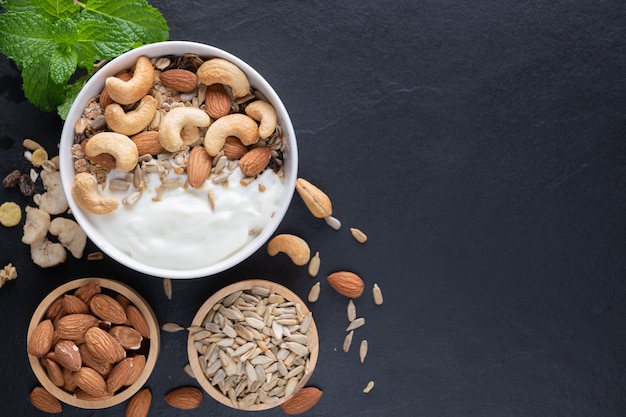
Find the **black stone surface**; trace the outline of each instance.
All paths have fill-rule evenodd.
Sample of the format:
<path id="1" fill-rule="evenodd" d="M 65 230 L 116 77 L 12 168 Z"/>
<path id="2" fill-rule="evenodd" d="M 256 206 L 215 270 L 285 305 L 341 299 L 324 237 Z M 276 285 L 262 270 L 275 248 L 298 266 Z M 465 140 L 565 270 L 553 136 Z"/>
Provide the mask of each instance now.
<path id="1" fill-rule="evenodd" d="M 153 1 L 171 25 L 171 39 L 200 41 L 225 49 L 250 63 L 274 86 L 290 112 L 299 142 L 300 174 L 328 192 L 344 228 L 337 232 L 310 216 L 297 195 L 279 231 L 300 234 L 322 255 L 320 302 L 311 305 L 321 336 L 320 360 L 310 382 L 325 392 L 310 416 L 626 416 L 626 255 L 626 3 L 620 0 L 522 1 L 507 0 L 251 2 Z M 202 302 L 223 285 L 246 278 L 259 277 L 277 280 L 304 297 L 315 280 L 284 257 L 271 258 L 262 250 L 236 268 L 213 277 L 175 282 L 172 302 L 164 297 L 160 280 L 135 273 L 109 259 L 98 262 L 70 259 L 62 266 L 45 271 L 32 265 L 28 247 L 21 243 L 21 226 L 1 229 L 0 264 L 16 264 L 20 277 L 0 288 L 0 334 L 1 416 L 41 415 L 28 403 L 28 393 L 37 383 L 26 356 L 26 332 L 30 316 L 42 298 L 60 284 L 79 277 L 106 276 L 130 284 L 151 303 L 160 322 L 189 323 Z M 41 113 L 22 98 L 19 73 L 4 56 L 0 61 L 0 174 L 30 167 L 21 154 L 23 138 L 38 140 L 54 155 L 62 123 L 55 114 Z M 173 410 L 162 400 L 167 391 L 194 382 L 181 370 L 186 362 L 185 333 L 163 334 L 161 356 L 147 385 L 155 395 L 150 415 L 245 416 L 206 397 L 200 409 L 184 412 Z M 366 282 L 367 292 L 356 304 L 367 325 L 356 332 L 354 345 L 367 338 L 371 352 L 361 365 L 355 348 L 342 353 L 347 300 L 332 291 L 324 281 L 327 273 L 344 268 L 359 273 Z M 65 406 L 63 416 L 122 416 L 124 404 L 94 412 Z M 374 307 L 369 290 L 376 281 L 385 294 L 385 305 Z M 0 189 L 0 201 L 30 202 L 14 190 Z M 349 235 L 348 227 L 360 227 L 370 239 L 362 246 Z M 361 392 L 370 379 L 377 384 L 368 395 Z M 283 415 L 277 409 L 256 414 L 264 416 Z M 87 252 L 98 249 L 89 242 Z"/>

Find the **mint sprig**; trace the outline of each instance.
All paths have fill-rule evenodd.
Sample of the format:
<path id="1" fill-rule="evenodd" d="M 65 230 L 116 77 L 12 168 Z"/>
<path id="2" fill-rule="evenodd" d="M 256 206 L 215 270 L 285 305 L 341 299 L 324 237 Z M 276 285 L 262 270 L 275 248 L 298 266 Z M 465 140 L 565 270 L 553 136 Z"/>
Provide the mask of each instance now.
<path id="1" fill-rule="evenodd" d="M 109 0 L 88 0 L 81 2 L 74 0 L 0 0 L 4 13 L 0 13 L 0 52 L 15 62 L 22 75 L 24 93 L 29 102 L 45 111 L 57 111 L 64 119 L 73 100 L 86 80 L 92 73 L 96 62 L 112 58 L 140 45 L 168 40 L 169 30 L 164 17 L 144 0 L 113 1 Z"/>

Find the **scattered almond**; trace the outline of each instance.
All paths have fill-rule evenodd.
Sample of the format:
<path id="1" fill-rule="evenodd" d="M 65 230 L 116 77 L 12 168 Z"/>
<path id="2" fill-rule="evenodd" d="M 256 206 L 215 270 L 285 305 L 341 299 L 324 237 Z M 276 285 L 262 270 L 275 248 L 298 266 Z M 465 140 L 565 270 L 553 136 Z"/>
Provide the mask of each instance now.
<path id="1" fill-rule="evenodd" d="M 62 413 L 62 407 L 60 401 L 56 398 L 50 393 L 42 387 L 35 387 L 31 392 L 29 396 L 30 401 L 33 406 L 42 411 L 48 413 Z"/>
<path id="2" fill-rule="evenodd" d="M 201 390 L 195 387 L 182 387 L 175 389 L 166 394 L 165 399 L 167 404 L 175 408 L 183 410 L 189 410 L 197 408 L 202 404 L 203 398 L 203 394 Z"/>
<path id="3" fill-rule="evenodd" d="M 39 323 L 34 330 L 27 345 L 27 352 L 41 359 L 49 351 L 52 346 L 54 335 L 54 327 L 51 320 L 47 319 Z"/>
<path id="4" fill-rule="evenodd" d="M 341 271 L 330 274 L 327 279 L 331 287 L 344 296 L 351 298 L 358 298 L 362 295 L 364 288 L 364 282 L 358 275 L 352 272 L 344 271 Z"/>
<path id="5" fill-rule="evenodd" d="M 146 417 L 149 411 L 152 399 L 152 394 L 148 388 L 143 388 L 134 395 L 128 402 L 125 411 L 125 417 Z"/>
<path id="6" fill-rule="evenodd" d="M 250 150 L 241 157 L 239 164 L 241 170 L 244 175 L 248 177 L 254 177 L 263 171 L 270 161 L 271 157 L 271 149 L 268 147 L 258 147 Z"/>
<path id="7" fill-rule="evenodd" d="M 323 393 L 322 391 L 315 387 L 304 387 L 297 392 L 292 398 L 280 405 L 284 413 L 291 415 L 300 414 L 306 412 L 316 405 L 321 398 Z"/>

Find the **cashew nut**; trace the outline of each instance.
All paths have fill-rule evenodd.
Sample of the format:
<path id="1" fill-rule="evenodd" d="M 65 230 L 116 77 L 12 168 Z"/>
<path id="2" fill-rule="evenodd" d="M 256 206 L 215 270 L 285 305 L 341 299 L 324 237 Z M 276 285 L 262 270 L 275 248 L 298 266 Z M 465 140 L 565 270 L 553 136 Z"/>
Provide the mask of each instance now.
<path id="1" fill-rule="evenodd" d="M 89 139 L 85 147 L 85 154 L 89 157 L 93 157 L 100 154 L 105 153 L 111 154 L 115 159 L 116 165 L 116 169 L 123 172 L 131 172 L 137 164 L 138 160 L 138 150 L 136 144 L 127 136 L 113 132 L 100 132 Z"/>
<path id="2" fill-rule="evenodd" d="M 214 156 L 221 151 L 228 136 L 236 136 L 245 146 L 250 145 L 258 142 L 259 138 L 258 126 L 254 120 L 249 116 L 237 113 L 233 113 L 222 117 L 216 120 L 209 128 L 206 133 L 204 141 L 204 145 L 209 155 Z"/>
<path id="3" fill-rule="evenodd" d="M 170 110 L 163 119 L 159 128 L 159 139 L 161 144 L 168 152 L 177 152 L 181 146 L 194 142 L 197 138 L 187 136 L 184 139 L 180 134 L 187 124 L 197 127 L 205 127 L 209 126 L 211 122 L 210 117 L 206 112 L 200 109 L 191 107 L 178 107 Z M 190 142 L 188 140 L 195 139 Z"/>
<path id="4" fill-rule="evenodd" d="M 78 224 L 73 220 L 61 217 L 56 217 L 51 221 L 49 229 L 51 234 L 58 237 L 58 239 L 62 246 L 68 249 L 74 257 L 78 259 L 82 257 L 84 249 L 86 245 L 86 234 Z"/>
<path id="5" fill-rule="evenodd" d="M 96 177 L 89 173 L 84 172 L 76 174 L 72 186 L 71 193 L 74 200 L 81 209 L 87 212 L 95 214 L 107 214 L 112 212 L 118 208 L 119 203 L 115 197 L 103 197 L 98 191 L 98 185 Z"/>
<path id="6" fill-rule="evenodd" d="M 245 109 L 245 113 L 256 121 L 260 122 L 259 129 L 259 136 L 262 140 L 268 138 L 275 130 L 277 122 L 276 112 L 272 105 L 265 101 L 261 100 L 256 100 L 248 105 Z"/>
<path id="7" fill-rule="evenodd" d="M 280 252 L 285 253 L 292 261 L 295 265 L 302 266 L 307 264 L 310 258 L 310 249 L 306 241 L 296 235 L 288 234 L 280 234 L 271 239 L 267 247 L 267 251 L 270 256 L 274 256 Z"/>
<path id="8" fill-rule="evenodd" d="M 136 109 L 125 113 L 123 107 L 116 103 L 111 104 L 107 106 L 104 113 L 107 124 L 114 131 L 126 135 L 133 135 L 145 129 L 153 121 L 156 111 L 156 102 L 153 96 L 145 95 L 141 100 Z"/>
<path id="9" fill-rule="evenodd" d="M 238 66 L 227 60 L 220 58 L 214 58 L 204 62 L 198 69 L 197 73 L 199 81 L 207 86 L 217 83 L 227 85 L 230 87 L 235 97 L 242 97 L 248 94 L 250 90 L 250 85 L 247 76 Z"/>
<path id="10" fill-rule="evenodd" d="M 155 71 L 149 58 L 142 56 L 137 60 L 132 78 L 128 82 L 114 76 L 108 77 L 105 82 L 106 89 L 110 97 L 116 102 L 122 104 L 130 104 L 139 100 L 149 92 L 154 82 Z"/>

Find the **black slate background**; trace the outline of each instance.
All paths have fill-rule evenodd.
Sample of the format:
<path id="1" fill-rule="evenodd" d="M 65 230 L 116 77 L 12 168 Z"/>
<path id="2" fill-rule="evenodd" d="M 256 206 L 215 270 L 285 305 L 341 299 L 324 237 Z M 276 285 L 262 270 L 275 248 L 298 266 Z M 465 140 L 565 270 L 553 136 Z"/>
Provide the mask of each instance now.
<path id="1" fill-rule="evenodd" d="M 240 56 L 264 75 L 280 94 L 292 117 L 300 148 L 300 174 L 327 191 L 344 226 L 339 232 L 311 217 L 297 195 L 279 231 L 300 234 L 321 254 L 323 291 L 319 302 L 312 305 L 321 337 L 320 358 L 310 383 L 325 391 L 321 401 L 308 416 L 625 416 L 626 322 L 626 218 L 626 3 L 620 0 L 518 1 L 507 0 L 379 1 L 252 2 L 152 1 L 171 25 L 171 39 L 206 42 Z M 14 263 L 20 276 L 0 289 L 0 334 L 1 416 L 42 415 L 28 403 L 28 393 L 37 384 L 26 357 L 26 331 L 31 314 L 45 294 L 64 282 L 84 276 L 105 276 L 129 283 L 151 303 L 160 322 L 188 323 L 209 294 L 229 283 L 252 276 L 277 280 L 304 297 L 315 280 L 284 258 L 270 258 L 261 250 L 238 267 L 213 277 L 174 282 L 174 300 L 164 298 L 160 280 L 136 274 L 110 260 L 91 262 L 71 259 L 61 267 L 43 271 L 31 264 L 28 247 L 21 243 L 21 226 L 1 229 L 0 264 Z M 18 71 L 3 56 L 0 61 L 0 174 L 27 167 L 20 141 L 32 137 L 54 154 L 62 124 L 56 115 L 39 112 L 23 99 Z M 181 370 L 186 361 L 184 333 L 162 334 L 162 350 L 155 370 L 147 384 L 155 395 L 150 415 L 244 416 L 206 397 L 202 408 L 184 413 L 167 407 L 162 398 L 172 388 L 195 383 Z M 361 365 L 354 347 L 349 354 L 342 353 L 346 301 L 325 284 L 326 273 L 341 269 L 354 270 L 364 278 L 369 290 L 356 304 L 368 323 L 355 334 L 355 343 L 368 338 L 371 352 Z M 65 406 L 63 416 L 122 416 L 123 404 L 105 410 L 91 411 Z M 368 293 L 375 281 L 384 289 L 385 305 L 376 308 Z M 347 229 L 352 226 L 362 228 L 371 238 L 364 246 L 354 242 Z M 15 190 L 0 189 L 0 201 L 28 202 Z M 370 394 L 360 392 L 370 379 L 377 383 Z M 257 415 L 283 415 L 279 409 Z"/>

